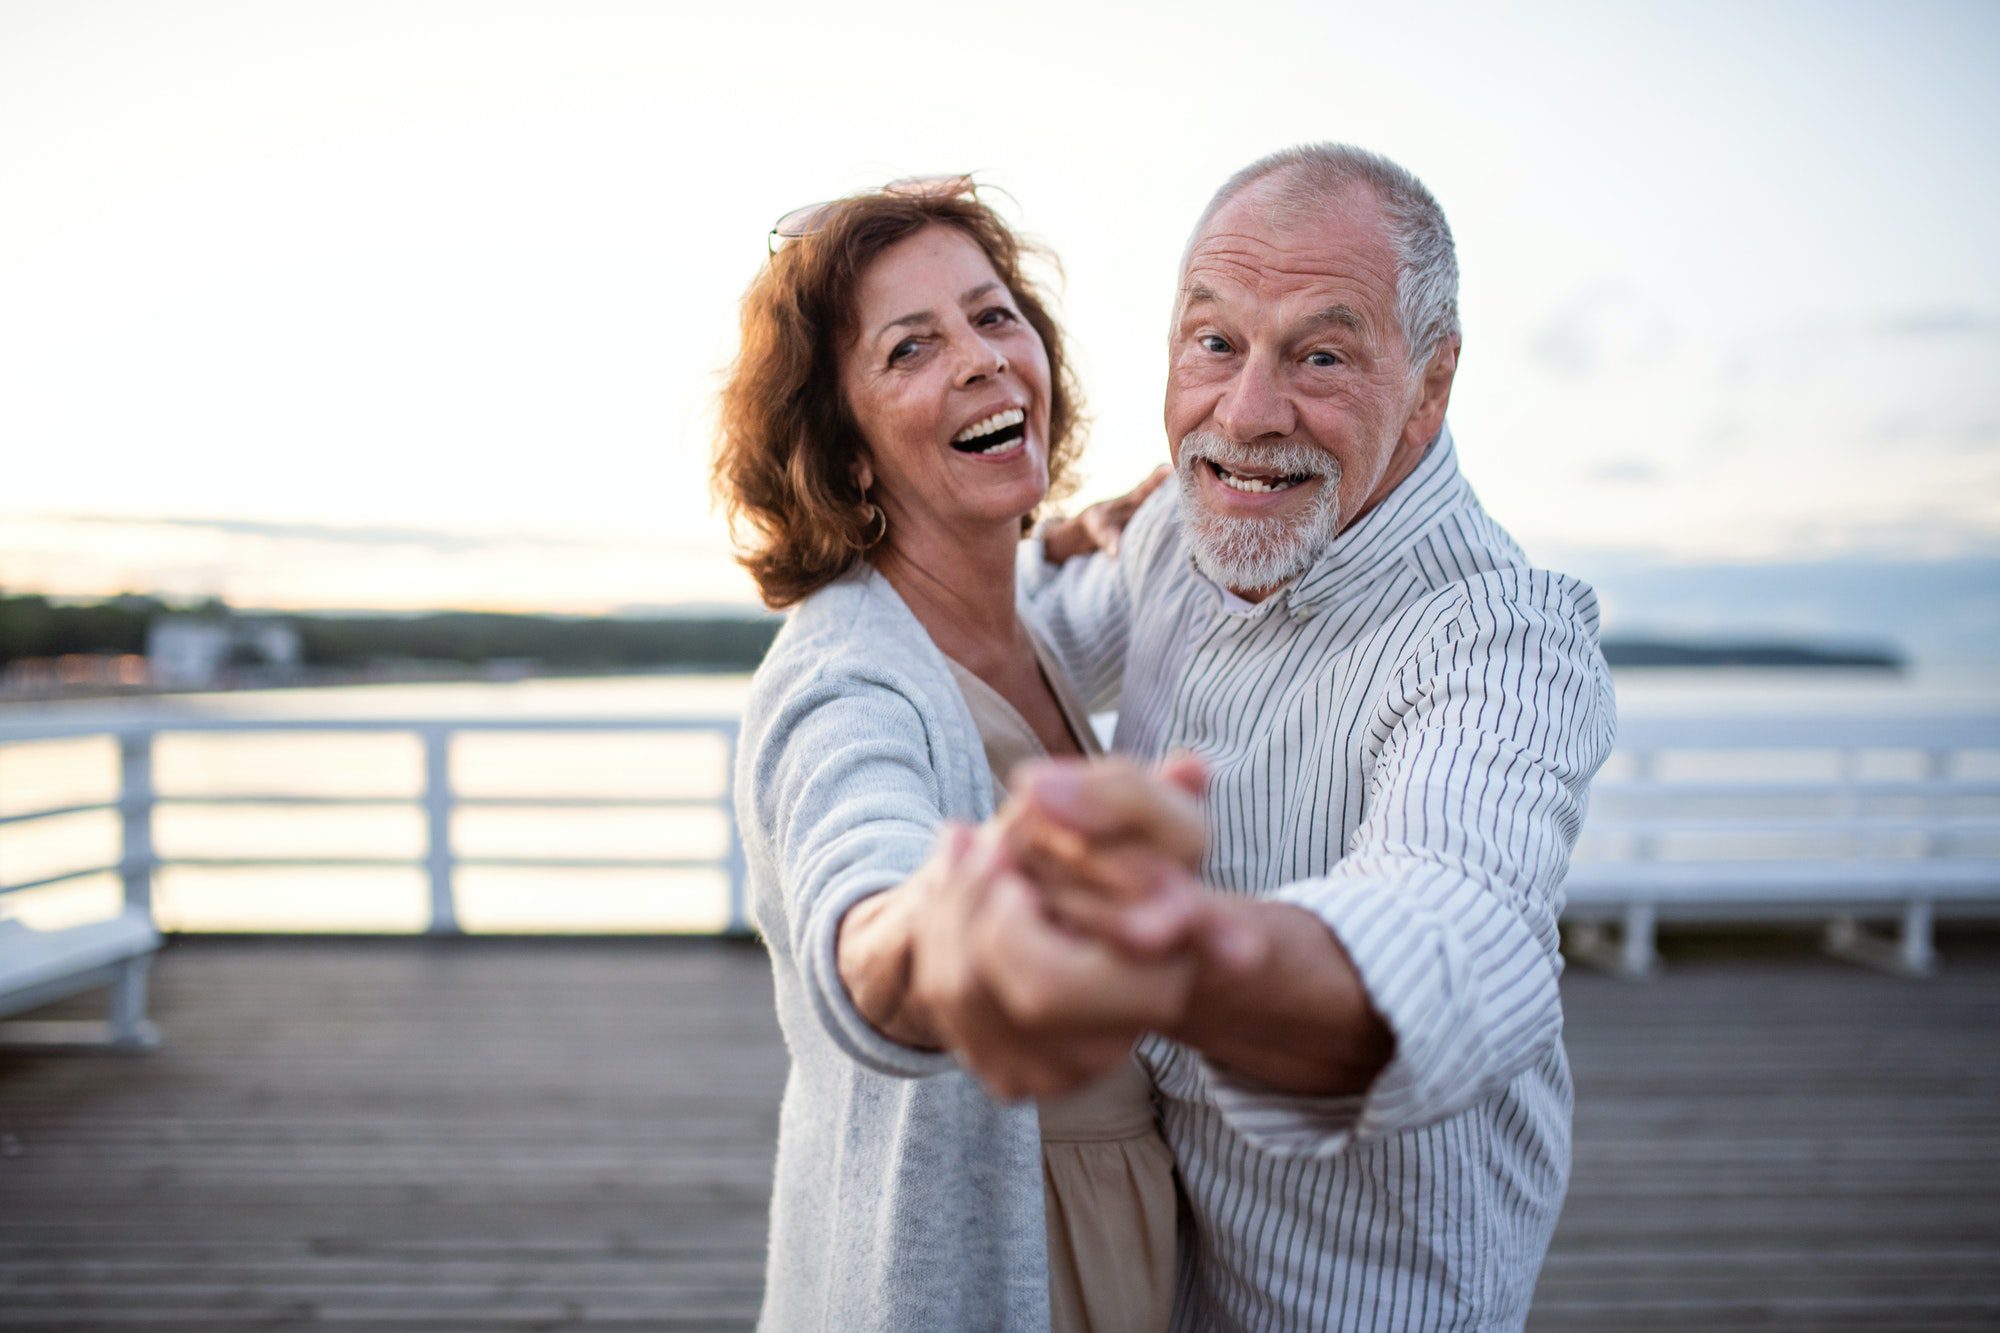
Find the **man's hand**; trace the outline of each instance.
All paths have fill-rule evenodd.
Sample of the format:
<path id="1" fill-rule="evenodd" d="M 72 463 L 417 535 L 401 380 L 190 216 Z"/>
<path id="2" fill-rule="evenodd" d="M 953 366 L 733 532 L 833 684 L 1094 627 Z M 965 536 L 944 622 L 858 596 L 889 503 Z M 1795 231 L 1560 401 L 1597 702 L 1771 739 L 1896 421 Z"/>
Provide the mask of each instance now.
<path id="1" fill-rule="evenodd" d="M 1088 506 L 1074 517 L 1053 521 L 1043 535 L 1044 551 L 1049 562 L 1058 564 L 1100 550 L 1113 557 L 1118 553 L 1123 531 L 1140 505 L 1172 475 L 1172 468 L 1163 464 L 1132 490 L 1117 498 Z"/>
<path id="2" fill-rule="evenodd" d="M 1178 949 L 1201 949 L 1225 972 L 1254 967 L 1262 957 L 1257 941 L 1217 908 L 1221 900 L 1197 881 L 1207 836 L 1200 802 L 1207 776 L 1198 758 L 1178 754 L 1151 772 L 1117 756 L 1082 763 L 1041 761 L 1020 766 L 1011 779 L 1017 794 L 998 818 L 1010 851 L 1058 920 L 1142 956 L 1157 957 Z"/>
<path id="3" fill-rule="evenodd" d="M 1000 1097 L 1058 1097 L 1088 1084 L 1126 1059 L 1137 1036 L 1182 1019 L 1195 974 L 1188 956 L 1139 958 L 1109 942 L 1084 935 L 1053 917 L 1041 894 L 1022 878 L 998 821 L 981 830 L 947 824 L 931 856 L 907 882 L 857 903 L 842 921 L 838 950 L 840 976 L 860 1013 L 883 1034 L 906 1045 L 948 1049 Z"/>
<path id="4" fill-rule="evenodd" d="M 1221 1064 L 1280 1090 L 1320 1094 L 1363 1093 L 1393 1056 L 1395 1044 L 1344 948 L 1320 919 L 1300 908 L 1189 885 L 1160 870 L 1161 861 L 1184 863 L 1191 845 L 1199 853 L 1200 840 L 1190 837 L 1190 794 L 1199 770 L 1184 760 L 1154 775 L 1121 761 L 1052 761 L 1017 773 L 1014 839 L 1059 868 L 1072 893 L 1086 890 L 1099 901 L 1084 910 L 1059 896 L 1057 901 L 1101 934 L 1137 950 L 1194 946 L 1197 969 L 1193 994 L 1179 1017 L 1157 1029 Z M 1151 859 L 1132 853 L 1134 844 L 1154 851 Z"/>
<path id="5" fill-rule="evenodd" d="M 1002 1097 L 1056 1097 L 1078 1089 L 1117 1066 L 1140 1034 L 1181 1019 L 1194 979 L 1191 958 L 1135 959 L 1114 945 L 1078 933 L 1053 919 L 1038 895 L 1015 869 L 999 827 L 989 826 L 978 838 L 952 844 L 952 862 L 921 918 L 913 938 L 910 1005 L 965 1066 Z"/>

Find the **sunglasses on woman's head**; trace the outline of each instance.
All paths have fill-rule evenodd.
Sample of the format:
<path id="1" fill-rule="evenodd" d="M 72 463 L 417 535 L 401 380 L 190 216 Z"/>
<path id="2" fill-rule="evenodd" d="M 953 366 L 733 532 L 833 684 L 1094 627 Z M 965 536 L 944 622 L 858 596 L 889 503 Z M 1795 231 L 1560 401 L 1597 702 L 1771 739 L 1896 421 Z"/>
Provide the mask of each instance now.
<path id="1" fill-rule="evenodd" d="M 977 188 L 971 174 L 964 174 L 908 177 L 889 182 L 879 189 L 879 194 L 922 199 L 952 199 L 975 194 Z M 787 241 L 809 235 L 821 229 L 832 210 L 845 200 L 830 200 L 799 207 L 783 215 L 770 230 L 766 246 L 771 254 Z"/>

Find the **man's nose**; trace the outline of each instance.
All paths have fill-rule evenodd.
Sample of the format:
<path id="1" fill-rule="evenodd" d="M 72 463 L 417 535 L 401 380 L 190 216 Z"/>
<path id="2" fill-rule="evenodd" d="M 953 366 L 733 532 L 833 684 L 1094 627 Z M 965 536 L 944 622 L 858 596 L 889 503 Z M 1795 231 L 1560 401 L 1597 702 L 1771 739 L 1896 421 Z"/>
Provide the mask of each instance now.
<path id="1" fill-rule="evenodd" d="M 1292 434 L 1296 426 L 1296 414 L 1273 367 L 1260 357 L 1245 360 L 1218 403 L 1215 412 L 1216 424 L 1225 435 L 1239 443 L 1273 436 L 1282 437 Z"/>

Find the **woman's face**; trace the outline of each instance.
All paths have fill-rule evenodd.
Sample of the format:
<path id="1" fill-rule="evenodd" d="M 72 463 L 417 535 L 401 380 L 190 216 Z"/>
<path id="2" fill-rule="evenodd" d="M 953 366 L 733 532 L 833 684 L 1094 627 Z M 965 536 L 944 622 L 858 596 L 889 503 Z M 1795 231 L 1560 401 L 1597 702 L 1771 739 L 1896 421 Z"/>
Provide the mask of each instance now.
<path id="1" fill-rule="evenodd" d="M 884 250 L 862 274 L 857 289 L 857 334 L 844 351 L 840 372 L 843 391 L 868 448 L 861 479 L 888 519 L 891 541 L 905 547 L 958 539 L 981 527 L 1015 524 L 1042 501 L 1048 486 L 1049 363 L 1044 345 L 976 242 L 955 228 L 932 224 Z"/>

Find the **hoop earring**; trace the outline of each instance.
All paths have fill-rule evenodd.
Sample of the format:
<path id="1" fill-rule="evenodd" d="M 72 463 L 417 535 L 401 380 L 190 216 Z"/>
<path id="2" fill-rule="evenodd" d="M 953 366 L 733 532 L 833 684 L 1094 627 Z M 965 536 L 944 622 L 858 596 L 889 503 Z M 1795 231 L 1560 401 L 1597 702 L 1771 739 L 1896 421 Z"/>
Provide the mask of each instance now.
<path id="1" fill-rule="evenodd" d="M 888 522 L 885 512 L 878 506 L 870 502 L 867 507 L 869 523 L 873 525 L 872 535 L 864 534 L 862 549 L 869 550 L 880 544 L 887 534 Z"/>

